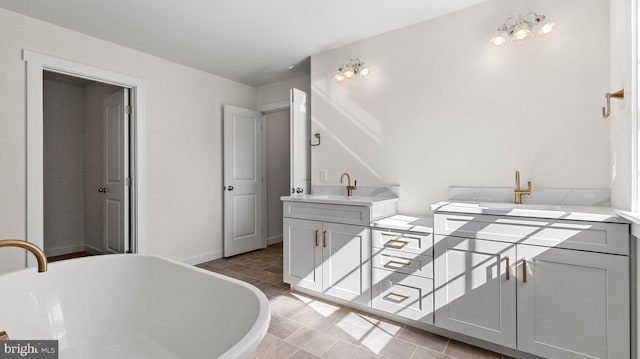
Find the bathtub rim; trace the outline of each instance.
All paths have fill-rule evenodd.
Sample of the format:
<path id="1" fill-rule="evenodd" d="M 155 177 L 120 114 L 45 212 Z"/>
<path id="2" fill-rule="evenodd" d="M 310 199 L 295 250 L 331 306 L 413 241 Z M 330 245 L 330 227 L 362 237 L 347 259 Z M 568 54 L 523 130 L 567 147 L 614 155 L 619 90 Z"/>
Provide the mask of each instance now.
<path id="1" fill-rule="evenodd" d="M 243 287 L 249 290 L 257 298 L 258 304 L 258 314 L 255 321 L 249 330 L 232 346 L 220 355 L 217 359 L 249 358 L 256 350 L 258 346 L 266 334 L 270 324 L 271 314 L 269 301 L 263 292 L 253 285 L 249 283 L 218 273 L 214 272 L 165 257 L 157 255 L 137 254 L 109 254 L 74 258 L 49 264 L 49 268 L 60 266 L 66 263 L 91 261 L 96 259 L 105 260 L 109 258 L 136 257 L 163 261 L 187 269 L 224 280 Z M 12 275 L 24 276 L 26 271 L 32 271 L 34 275 L 46 275 L 48 272 L 38 273 L 36 268 L 32 267 L 28 267 L 20 270 L 0 274 L 0 278 L 14 276 Z"/>

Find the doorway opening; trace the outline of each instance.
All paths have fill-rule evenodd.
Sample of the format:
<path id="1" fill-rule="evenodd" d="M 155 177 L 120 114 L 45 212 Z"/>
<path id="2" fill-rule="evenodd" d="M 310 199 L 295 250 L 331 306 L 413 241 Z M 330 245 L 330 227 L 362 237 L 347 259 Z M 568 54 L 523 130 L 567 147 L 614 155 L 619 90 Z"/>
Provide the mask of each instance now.
<path id="1" fill-rule="evenodd" d="M 224 187 L 224 231 L 223 256 L 227 257 L 264 248 L 268 245 L 281 242 L 283 237 L 282 225 L 283 209 L 280 197 L 292 194 L 310 194 L 310 103 L 308 94 L 293 87 L 290 91 L 290 100 L 265 107 L 258 111 L 228 105 L 224 105 Z"/>
<path id="2" fill-rule="evenodd" d="M 132 141 L 129 117 L 130 109 L 128 88 L 50 71 L 43 71 L 43 188 L 44 250 L 50 261 L 100 254 L 129 252 L 131 247 L 130 188 L 131 178 L 130 157 Z"/>
<path id="3" fill-rule="evenodd" d="M 45 70 L 122 87 L 129 90 L 131 108 L 130 127 L 122 126 L 130 129 L 129 155 L 125 157 L 130 159 L 131 180 L 128 184 L 130 196 L 129 213 L 130 252 L 135 253 L 147 254 L 146 235 L 147 193 L 141 189 L 147 187 L 146 162 L 146 95 L 147 81 L 143 79 L 24 49 L 22 55 L 26 65 L 26 100 L 27 145 L 26 149 L 27 167 L 26 241 L 44 249 L 44 189 L 43 96 L 43 75 Z M 37 265 L 36 257 L 25 255 L 25 267 L 33 267 Z"/>

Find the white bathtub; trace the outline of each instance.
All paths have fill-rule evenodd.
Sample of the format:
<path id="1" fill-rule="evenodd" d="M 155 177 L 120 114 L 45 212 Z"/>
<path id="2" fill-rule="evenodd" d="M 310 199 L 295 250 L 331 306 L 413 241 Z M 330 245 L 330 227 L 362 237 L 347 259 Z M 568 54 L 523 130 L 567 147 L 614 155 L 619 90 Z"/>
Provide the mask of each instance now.
<path id="1" fill-rule="evenodd" d="M 38 274 L 35 267 L 0 276 L 0 331 L 7 331 L 11 339 L 58 339 L 60 359 L 93 358 L 151 358 L 155 359 L 174 358 L 247 358 L 252 354 L 267 331 L 270 318 L 269 303 L 263 293 L 256 288 L 238 280 L 158 257 L 135 255 L 110 255 L 76 259 L 50 264 L 48 272 Z"/>

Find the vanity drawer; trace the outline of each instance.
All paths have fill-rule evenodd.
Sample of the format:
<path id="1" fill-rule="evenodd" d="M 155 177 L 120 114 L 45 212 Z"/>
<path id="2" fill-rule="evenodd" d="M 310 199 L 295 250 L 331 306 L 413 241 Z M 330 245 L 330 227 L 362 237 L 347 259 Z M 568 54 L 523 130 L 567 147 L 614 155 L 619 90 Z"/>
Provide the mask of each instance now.
<path id="1" fill-rule="evenodd" d="M 562 220 L 556 220 L 532 218 L 483 215 L 435 214 L 435 234 L 455 236 L 534 245 L 561 248 L 625 255 L 629 255 L 629 228 L 628 224 Z"/>
<path id="2" fill-rule="evenodd" d="M 433 234 L 424 234 L 406 233 L 386 230 L 374 229 L 372 232 L 373 247 L 386 249 L 397 250 L 412 253 L 433 256 Z"/>
<path id="3" fill-rule="evenodd" d="M 430 324 L 433 324 L 433 311 L 434 307 L 433 296 L 433 280 L 426 278 L 404 274 L 386 270 L 374 268 L 372 271 L 373 284 L 372 289 L 372 306 L 373 308 L 414 320 Z"/>
<path id="4" fill-rule="evenodd" d="M 402 251 L 387 249 L 373 248 L 373 267 L 383 269 L 394 271 L 407 274 L 419 276 L 433 279 L 433 257 Z"/>
<path id="5" fill-rule="evenodd" d="M 371 220 L 371 208 L 364 206 L 342 205 L 287 201 L 283 201 L 283 217 L 313 220 L 317 220 L 321 221 L 339 223 L 370 226 Z"/>

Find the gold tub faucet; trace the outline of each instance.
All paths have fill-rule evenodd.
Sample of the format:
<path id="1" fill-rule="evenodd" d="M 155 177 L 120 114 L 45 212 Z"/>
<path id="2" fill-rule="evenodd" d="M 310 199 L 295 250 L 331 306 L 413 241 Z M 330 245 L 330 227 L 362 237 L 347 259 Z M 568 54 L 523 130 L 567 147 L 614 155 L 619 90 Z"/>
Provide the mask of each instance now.
<path id="1" fill-rule="evenodd" d="M 343 180 L 345 176 L 347 177 L 348 181 L 348 183 L 346 187 L 347 191 L 347 196 L 352 196 L 352 191 L 355 189 L 357 189 L 357 180 L 354 180 L 354 184 L 352 186 L 351 184 L 351 180 L 350 176 L 347 172 L 343 172 L 345 173 L 342 173 L 340 179 L 340 183 L 343 183 Z"/>
<path id="2" fill-rule="evenodd" d="M 526 189 L 521 189 L 520 186 L 520 175 L 519 171 L 515 171 L 515 180 L 514 199 L 514 203 L 517 204 L 522 204 L 522 197 L 525 195 L 530 195 L 531 193 L 532 188 L 531 181 L 528 181 L 528 188 Z"/>
<path id="3" fill-rule="evenodd" d="M 0 247 L 16 247 L 25 249 L 32 253 L 37 258 L 38 264 L 38 272 L 47 272 L 47 261 L 46 256 L 42 250 L 37 246 L 29 242 L 22 240 L 9 239 L 0 240 Z"/>

